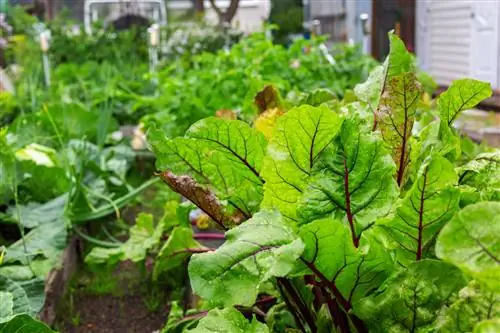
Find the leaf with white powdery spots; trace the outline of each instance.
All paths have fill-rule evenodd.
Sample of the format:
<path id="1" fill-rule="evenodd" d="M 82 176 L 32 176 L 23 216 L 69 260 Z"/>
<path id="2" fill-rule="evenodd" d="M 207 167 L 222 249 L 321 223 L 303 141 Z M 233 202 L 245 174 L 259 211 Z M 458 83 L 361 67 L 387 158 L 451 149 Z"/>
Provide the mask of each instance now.
<path id="1" fill-rule="evenodd" d="M 193 255 L 189 264 L 189 274 L 193 291 L 204 299 L 209 300 L 214 306 L 227 306 L 238 305 L 249 306 L 253 304 L 257 296 L 261 284 L 273 277 L 285 277 L 293 268 L 296 261 L 302 253 L 304 245 L 291 226 L 276 212 L 263 211 L 256 214 L 253 218 L 226 232 L 226 242 L 214 252 Z"/>

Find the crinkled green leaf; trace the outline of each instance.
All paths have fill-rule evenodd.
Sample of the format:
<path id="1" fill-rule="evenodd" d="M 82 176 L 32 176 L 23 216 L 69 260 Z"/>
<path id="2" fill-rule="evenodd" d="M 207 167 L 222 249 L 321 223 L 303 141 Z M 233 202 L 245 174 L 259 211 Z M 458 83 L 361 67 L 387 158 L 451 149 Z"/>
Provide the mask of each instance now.
<path id="1" fill-rule="evenodd" d="M 193 255 L 189 264 L 189 274 L 193 291 L 198 295 L 216 305 L 226 306 L 239 305 L 249 306 L 253 304 L 257 296 L 261 284 L 273 277 L 284 277 L 293 269 L 295 262 L 302 253 L 304 246 L 292 227 L 276 212 L 263 211 L 256 214 L 253 218 L 226 232 L 226 242 L 214 252 Z"/>
<path id="2" fill-rule="evenodd" d="M 480 286 L 476 281 L 472 281 L 469 285 L 461 290 L 458 295 L 458 299 L 456 300 L 444 310 L 443 314 L 438 318 L 436 331 L 440 333 L 462 333 L 471 332 L 476 325 L 481 321 L 496 318 L 500 318 L 500 294 L 489 291 L 485 288 Z"/>
<path id="3" fill-rule="evenodd" d="M 401 264 L 406 265 L 415 260 L 419 260 L 427 256 L 432 249 L 431 245 L 438 233 L 446 222 L 451 219 L 453 215 L 459 208 L 459 191 L 454 187 L 458 178 L 452 164 L 442 157 L 434 156 L 426 161 L 421 167 L 418 175 L 412 187 L 398 203 L 394 216 L 378 223 L 392 238 L 399 253 L 398 260 Z"/>
<path id="4" fill-rule="evenodd" d="M 4 260 L 5 263 L 12 263 L 18 261 L 24 264 L 28 264 L 28 256 L 32 258 L 36 256 L 42 256 L 51 260 L 52 264 L 55 265 L 59 262 L 60 257 L 66 245 L 67 233 L 66 226 L 70 224 L 65 217 L 46 223 L 42 224 L 25 234 L 24 239 L 20 239 L 8 247 Z M 25 245 L 26 246 L 27 254 L 25 251 Z"/>
<path id="5" fill-rule="evenodd" d="M 234 308 L 225 308 L 223 309 L 214 309 L 208 312 L 207 316 L 200 320 L 197 327 L 188 331 L 190 333 L 269 333 L 268 327 L 264 324 L 259 322 L 254 318 L 250 321 L 244 317 L 241 313 Z"/>
<path id="6" fill-rule="evenodd" d="M 378 118 L 378 127 L 382 134 L 383 139 L 392 153 L 393 158 L 397 166 L 396 178 L 399 186 L 403 186 L 405 179 L 406 170 L 410 161 L 410 147 L 409 143 L 415 118 L 415 113 L 422 94 L 422 90 L 420 85 L 416 79 L 415 74 L 410 72 L 402 74 L 392 77 L 388 77 L 384 91 L 381 97 Z"/>
<path id="7" fill-rule="evenodd" d="M 455 293 L 465 285 L 465 280 L 460 270 L 452 265 L 440 261 L 425 259 L 411 264 L 404 270 L 397 272 L 383 283 L 381 287 L 371 295 L 361 300 L 353 305 L 355 314 L 363 320 L 371 332 L 428 332 L 432 329 L 442 307 L 449 303 Z"/>
<path id="8" fill-rule="evenodd" d="M 480 102 L 485 99 L 490 97 L 492 93 L 491 87 L 489 83 L 484 82 L 472 79 L 461 79 L 453 82 L 449 88 L 439 96 L 437 103 L 437 108 L 441 118 L 449 127 L 462 111 L 473 108 Z"/>
<path id="9" fill-rule="evenodd" d="M 395 166 L 379 135 L 369 132 L 363 134 L 355 120 L 345 120 L 339 134 L 331 146 L 322 153 L 317 159 L 308 185 L 304 192 L 299 211 L 299 217 L 306 222 L 329 216 L 333 216 L 341 220 L 345 220 L 352 228 L 353 236 L 359 239 L 359 234 L 379 217 L 388 213 L 392 204 L 399 194 L 398 186 L 393 179 Z"/>
<path id="10" fill-rule="evenodd" d="M 237 120 L 227 120 L 213 117 L 204 119 L 192 125 L 183 138 L 168 139 L 163 131 L 153 129 L 148 135 L 148 139 L 157 157 L 156 165 L 159 170 L 171 172 L 178 175 L 186 174 L 194 178 L 199 184 L 210 187 L 220 199 L 226 199 L 240 210 L 249 215 L 258 210 L 262 196 L 262 188 L 263 180 L 260 175 L 264 153 L 267 143 L 262 133 Z"/>
<path id="11" fill-rule="evenodd" d="M 32 279 L 35 276 L 29 266 L 19 265 L 3 265 L 5 266 L 0 266 L 0 275 L 12 280 L 17 281 L 23 281 Z"/>
<path id="12" fill-rule="evenodd" d="M 278 208 L 283 216 L 296 220 L 296 211 L 298 202 L 306 186 L 318 157 L 326 148 L 336 136 L 340 128 L 342 121 L 339 116 L 324 106 L 314 107 L 305 105 L 291 110 L 279 119 L 268 147 L 267 155 L 264 161 L 263 176 L 266 182 L 264 186 L 265 191 L 262 206 L 269 208 Z"/>
<path id="13" fill-rule="evenodd" d="M 68 196 L 67 195 L 63 195 L 42 204 L 34 202 L 31 202 L 25 205 L 19 205 L 16 207 L 10 207 L 8 212 L 15 221 L 19 221 L 24 227 L 32 229 L 40 225 L 57 221 L 64 221 L 64 211 Z M 18 211 L 19 213 L 19 219 L 18 216 Z"/>
<path id="14" fill-rule="evenodd" d="M 370 291 L 378 287 L 392 272 L 394 265 L 389 253 L 373 237 L 362 237 L 359 248 L 354 247 L 350 231 L 347 226 L 339 221 L 332 219 L 321 219 L 303 226 L 300 230 L 300 235 L 305 245 L 303 259 L 310 264 L 314 265 L 329 281 L 333 282 L 348 302 L 354 302 L 365 296 Z M 303 270 L 298 270 L 303 273 L 309 272 L 305 265 Z"/>
<path id="15" fill-rule="evenodd" d="M 0 291 L 0 323 L 4 322 L 10 319 L 13 315 L 14 302 L 13 301 L 13 294 L 10 292 L 4 291 Z"/>
<path id="16" fill-rule="evenodd" d="M 193 239 L 193 229 L 190 227 L 175 227 L 170 234 L 168 239 L 160 250 L 155 260 L 155 265 L 153 271 L 153 278 L 156 279 L 162 274 L 180 265 L 185 264 L 187 259 L 194 253 L 198 251 L 203 251 L 204 247 Z"/>
<path id="17" fill-rule="evenodd" d="M 496 318 L 492 319 L 483 321 L 474 327 L 473 333 L 496 333 L 500 331 L 500 318 Z"/>
<path id="18" fill-rule="evenodd" d="M 457 213 L 453 218 L 443 229 L 438 237 L 436 247 L 436 253 L 439 258 L 450 262 L 456 265 L 479 281 L 496 292 L 500 292 L 500 282 L 498 278 L 500 275 L 500 202 L 480 202 L 466 207 Z"/>
<path id="19" fill-rule="evenodd" d="M 25 290 L 16 282 L 9 279 L 3 276 L 0 276 L 0 292 L 7 293 L 11 295 L 12 305 L 9 309 L 2 309 L 2 312 L 8 312 L 12 315 L 23 314 L 23 313 L 30 314 L 34 314 L 35 312 L 31 307 L 30 301 Z M 0 318 L 0 322 L 5 321 L 11 319 L 8 317 Z M 1 308 L 5 305 L 0 304 Z M 9 300 L 6 301 L 9 302 Z"/>
<path id="20" fill-rule="evenodd" d="M 24 314 L 18 315 L 14 317 L 9 321 L 5 323 L 0 323 L 0 333 L 53 333 L 54 331 L 52 330 L 43 323 L 34 319 L 31 316 Z"/>

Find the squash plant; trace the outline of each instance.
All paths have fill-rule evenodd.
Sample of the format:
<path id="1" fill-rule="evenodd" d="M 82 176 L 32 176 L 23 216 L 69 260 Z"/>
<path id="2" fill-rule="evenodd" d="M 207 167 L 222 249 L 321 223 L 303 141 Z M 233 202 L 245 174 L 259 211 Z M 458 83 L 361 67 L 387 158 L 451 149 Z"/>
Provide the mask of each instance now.
<path id="1" fill-rule="evenodd" d="M 357 86 L 354 95 L 341 101 L 306 98 L 306 103 L 270 118 L 273 128 L 269 139 L 257 128 L 237 120 L 206 118 L 192 125 L 184 137 L 168 138 L 162 130 L 150 130 L 148 139 L 156 156 L 161 178 L 173 189 L 194 203 L 225 231 L 225 243 L 217 249 L 194 246 L 189 232 L 175 232 L 177 248 L 158 260 L 174 260 L 179 253 L 190 258 L 188 269 L 193 291 L 203 299 L 204 310 L 181 319 L 182 328 L 171 321 L 164 331 L 187 330 L 194 332 L 425 332 L 491 332 L 500 330 L 500 282 L 500 205 L 498 201 L 500 174 L 500 151 L 490 149 L 464 161 L 461 151 L 461 139 L 452 124 L 464 109 L 471 108 L 492 94 L 489 84 L 469 79 L 455 81 L 431 106 L 424 101 L 422 87 L 417 78 L 415 60 L 398 37 L 390 34 L 391 50 L 385 63 L 373 71 L 366 82 Z"/>

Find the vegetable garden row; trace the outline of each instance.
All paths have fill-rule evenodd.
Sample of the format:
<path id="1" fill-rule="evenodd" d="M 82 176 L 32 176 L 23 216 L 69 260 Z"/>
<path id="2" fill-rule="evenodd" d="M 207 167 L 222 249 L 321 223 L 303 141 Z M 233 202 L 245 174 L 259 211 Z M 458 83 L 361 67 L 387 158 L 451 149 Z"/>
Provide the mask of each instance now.
<path id="1" fill-rule="evenodd" d="M 244 37 L 208 27 L 179 39 L 169 31 L 169 48 L 157 73 L 149 73 L 143 31 L 101 32 L 88 37 L 66 29 L 59 21 L 52 22 L 52 85 L 44 87 L 36 41 L 26 17 L 18 13 L 9 54 L 16 62 L 16 94 L 0 93 L 0 224 L 0 332 L 53 332 L 37 318 L 44 304 L 44 286 L 49 272 L 61 265 L 61 255 L 72 237 L 85 240 L 82 267 L 111 274 L 121 262 L 135 263 L 142 282 L 157 290 L 171 290 L 167 302 L 169 315 L 161 332 L 500 332 L 500 151 L 471 141 L 452 126 L 461 113 L 492 95 L 490 84 L 471 79 L 458 80 L 434 100 L 434 80 L 417 69 L 415 59 L 397 36 L 390 34 L 390 55 L 382 65 L 361 54 L 357 48 L 344 46 L 328 51 L 321 39 L 299 40 L 287 47 L 273 44 L 263 32 Z M 127 210 L 135 210 L 133 225 L 124 221 Z"/>

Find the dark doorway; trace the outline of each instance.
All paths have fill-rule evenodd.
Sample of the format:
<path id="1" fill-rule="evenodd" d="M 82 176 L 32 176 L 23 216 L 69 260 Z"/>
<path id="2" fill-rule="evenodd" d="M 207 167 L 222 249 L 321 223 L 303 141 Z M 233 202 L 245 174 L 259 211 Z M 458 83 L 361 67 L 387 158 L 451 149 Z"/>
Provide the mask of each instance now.
<path id="1" fill-rule="evenodd" d="M 389 43 L 387 34 L 389 30 L 394 30 L 403 40 L 410 51 L 414 53 L 415 41 L 415 0 L 373 0 L 372 5 L 373 18 L 372 35 L 372 55 L 379 60 L 384 60 L 389 52 Z"/>

